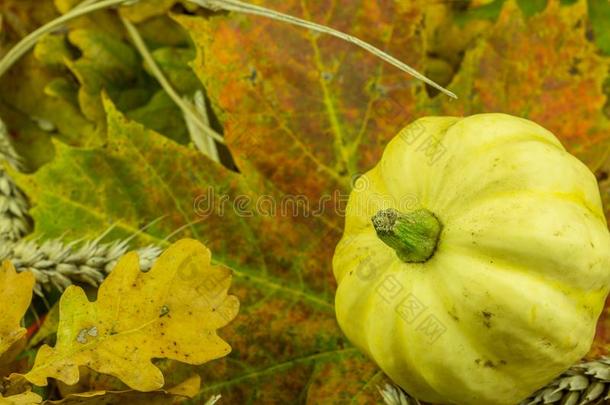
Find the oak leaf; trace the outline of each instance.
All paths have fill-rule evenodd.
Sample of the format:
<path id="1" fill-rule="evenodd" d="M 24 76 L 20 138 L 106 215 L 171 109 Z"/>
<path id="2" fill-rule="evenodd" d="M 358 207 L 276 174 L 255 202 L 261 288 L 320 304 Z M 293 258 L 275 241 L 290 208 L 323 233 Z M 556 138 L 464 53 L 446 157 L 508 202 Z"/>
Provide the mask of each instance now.
<path id="1" fill-rule="evenodd" d="M 17 273 L 14 267 L 9 261 L 4 261 L 0 270 L 0 312 L 3 314 L 0 318 L 0 355 L 7 351 L 11 346 L 25 335 L 27 329 L 20 327 L 20 322 L 28 308 L 32 297 L 32 293 L 34 285 L 34 275 L 30 272 Z"/>
<path id="2" fill-rule="evenodd" d="M 0 394 L 0 405 L 33 405 L 42 403 L 42 398 L 37 394 L 30 391 L 5 397 Z"/>
<path id="3" fill-rule="evenodd" d="M 140 272 L 138 254 L 133 252 L 122 257 L 111 274 L 100 287 L 96 302 L 90 302 L 80 287 L 70 286 L 60 298 L 60 317 L 55 348 L 43 345 L 37 354 L 32 370 L 24 377 L 36 385 L 46 385 L 48 376 L 70 384 L 79 381 L 79 366 L 86 366 L 99 372 L 115 376 L 132 388 L 141 391 L 151 391 L 163 387 L 164 379 L 160 370 L 150 360 L 154 358 L 168 358 L 191 364 L 200 364 L 229 354 L 230 346 L 217 335 L 216 330 L 229 322 L 236 316 L 239 304 L 236 297 L 227 294 L 231 279 L 230 271 L 223 267 L 210 265 L 211 252 L 201 243 L 191 239 L 183 239 L 170 246 L 161 256 L 149 272 Z"/>
<path id="4" fill-rule="evenodd" d="M 100 405 L 123 404 L 127 403 L 131 405 L 155 405 L 178 404 L 196 395 L 200 389 L 201 379 L 196 373 L 184 381 L 177 385 L 166 389 L 147 392 L 140 392 L 132 390 L 111 391 L 107 390 L 97 390 L 93 391 L 77 392 L 65 395 L 62 394 L 63 399 L 55 401 L 45 401 L 45 404 L 68 404 L 73 405 L 77 404 Z"/>
<path id="5" fill-rule="evenodd" d="M 121 14 L 133 22 L 138 23 L 155 16 L 167 13 L 178 0 L 149 0 L 144 2 L 141 2 L 121 8 Z"/>

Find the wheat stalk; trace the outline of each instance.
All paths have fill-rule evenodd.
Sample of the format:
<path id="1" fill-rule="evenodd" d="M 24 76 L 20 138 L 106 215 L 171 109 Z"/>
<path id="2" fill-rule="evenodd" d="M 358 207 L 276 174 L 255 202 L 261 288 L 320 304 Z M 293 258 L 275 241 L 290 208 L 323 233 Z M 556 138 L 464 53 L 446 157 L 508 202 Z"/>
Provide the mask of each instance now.
<path id="1" fill-rule="evenodd" d="M 382 396 L 383 400 L 386 405 L 421 405 L 421 402 L 414 398 L 409 395 L 399 387 L 390 384 L 386 384 L 383 388 L 378 387 L 378 390 Z"/>
<path id="2" fill-rule="evenodd" d="M 602 357 L 597 360 L 575 364 L 550 383 L 519 403 L 521 405 L 555 404 L 560 405 L 598 405 L 607 403 L 610 399 L 610 357 Z M 386 405 L 420 405 L 421 403 L 407 394 L 400 387 L 387 384 L 383 389 L 378 388 Z"/>
<path id="3" fill-rule="evenodd" d="M 62 291 L 68 286 L 74 283 L 85 283 L 97 287 L 114 267 L 118 259 L 128 251 L 129 247 L 128 240 L 120 240 L 104 244 L 100 240 L 103 235 L 96 239 L 82 242 L 75 242 L 65 243 L 59 239 L 52 239 L 40 243 L 36 240 L 20 240 L 13 243 L 0 244 L 0 260 L 10 260 L 18 271 L 30 271 L 35 275 L 36 281 L 35 292 L 42 296 L 44 290 L 55 288 Z M 148 271 L 161 252 L 160 248 L 150 245 L 137 250 L 139 257 L 141 270 Z"/>
<path id="4" fill-rule="evenodd" d="M 550 383 L 525 400 L 519 405 L 551 404 L 572 405 L 590 405 L 606 403 L 610 398 L 610 357 L 603 357 L 597 360 L 578 364 L 573 366 Z"/>
<path id="5" fill-rule="evenodd" d="M 10 260 L 18 271 L 30 271 L 35 275 L 36 281 L 35 292 L 42 296 L 44 290 L 55 288 L 61 291 L 75 282 L 98 286 L 112 269 L 120 257 L 127 252 L 130 240 L 121 240 L 109 243 L 101 243 L 102 235 L 98 238 L 80 243 L 76 242 L 66 243 L 58 239 L 54 239 L 42 242 L 22 239 L 30 230 L 31 219 L 28 215 L 29 204 L 25 195 L 17 186 L 5 170 L 0 166 L 0 260 Z M 17 168 L 21 168 L 21 159 L 10 143 L 6 127 L 0 118 L 0 159 Z M 139 249 L 141 270 L 149 270 L 153 262 L 160 254 L 160 249 L 152 245 Z"/>
<path id="6" fill-rule="evenodd" d="M 2 119 L 0 119 L 0 157 L 4 160 L 8 162 L 11 166 L 15 168 L 19 168 L 22 166 L 22 162 L 21 158 L 17 153 L 13 147 L 10 141 L 7 127 Z"/>
<path id="7" fill-rule="evenodd" d="M 21 190 L 17 187 L 11 178 L 4 169 L 0 168 L 0 240 L 7 242 L 15 241 L 21 238 L 29 232 L 31 221 L 27 213 L 29 208 L 29 205 L 25 196 Z"/>
<path id="8" fill-rule="evenodd" d="M 29 204 L 25 195 L 16 185 L 5 169 L 0 166 L 0 241 L 14 241 L 19 239 L 29 232 L 31 221 L 28 215 Z M 21 168 L 21 160 L 10 142 L 7 129 L 3 121 L 0 118 L 0 159 L 5 161 L 14 168 Z"/>

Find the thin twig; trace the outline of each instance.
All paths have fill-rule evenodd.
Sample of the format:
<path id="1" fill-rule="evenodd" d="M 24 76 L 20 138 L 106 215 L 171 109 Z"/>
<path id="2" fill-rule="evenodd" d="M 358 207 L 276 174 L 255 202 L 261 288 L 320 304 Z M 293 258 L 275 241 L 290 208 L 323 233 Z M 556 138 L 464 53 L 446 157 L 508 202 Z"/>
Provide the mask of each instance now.
<path id="1" fill-rule="evenodd" d="M 187 104 L 180 95 L 176 92 L 163 73 L 155 61 L 135 26 L 125 18 L 121 17 L 123 23 L 135 46 L 150 69 L 153 75 L 162 87 L 174 102 L 183 112 L 187 116 L 208 136 L 221 143 L 225 143 L 224 138 L 222 137 L 203 122 L 200 116 L 195 112 L 193 107 Z"/>
<path id="2" fill-rule="evenodd" d="M 457 95 L 438 84 L 408 65 L 368 43 L 355 37 L 329 27 L 318 24 L 289 15 L 258 6 L 235 0 L 188 0 L 202 7 L 217 10 L 234 11 L 261 16 L 302 27 L 310 30 L 331 35 L 344 40 L 362 48 L 394 66 L 437 89 L 450 97 L 457 99 Z"/>

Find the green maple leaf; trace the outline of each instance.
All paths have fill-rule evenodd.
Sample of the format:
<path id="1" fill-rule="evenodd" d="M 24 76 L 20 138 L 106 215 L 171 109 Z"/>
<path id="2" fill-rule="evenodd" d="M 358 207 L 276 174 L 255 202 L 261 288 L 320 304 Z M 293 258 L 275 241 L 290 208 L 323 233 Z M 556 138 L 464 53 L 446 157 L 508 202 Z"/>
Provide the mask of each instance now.
<path id="1" fill-rule="evenodd" d="M 230 203 L 248 198 L 253 205 L 261 197 L 280 201 L 285 195 L 252 168 L 247 176 L 232 172 L 210 161 L 195 150 L 180 145 L 127 119 L 106 99 L 108 136 L 105 145 L 94 148 L 75 148 L 56 142 L 56 158 L 32 175 L 15 174 L 18 183 L 31 198 L 36 226 L 35 234 L 50 237 L 64 235 L 68 238 L 92 237 L 112 224 L 117 224 L 108 238 L 125 237 L 134 234 L 142 226 L 165 215 L 137 237 L 139 243 L 167 244 L 164 238 L 178 230 L 176 237 L 193 237 L 203 241 L 214 253 L 215 261 L 231 268 L 235 276 L 233 293 L 239 297 L 242 307 L 239 317 L 225 329 L 224 336 L 234 349 L 228 359 L 216 361 L 214 367 L 199 369 L 206 383 L 200 394 L 205 398 L 224 386 L 232 392 L 227 398 L 242 399 L 269 395 L 280 401 L 292 401 L 296 392 L 307 388 L 310 379 L 312 397 L 318 396 L 328 387 L 336 385 L 337 395 L 355 396 L 370 378 L 381 378 L 375 367 L 345 341 L 335 321 L 333 305 L 334 282 L 329 267 L 332 248 L 341 231 L 316 218 L 259 215 L 240 212 Z M 350 382 L 343 378 L 349 370 Z"/>

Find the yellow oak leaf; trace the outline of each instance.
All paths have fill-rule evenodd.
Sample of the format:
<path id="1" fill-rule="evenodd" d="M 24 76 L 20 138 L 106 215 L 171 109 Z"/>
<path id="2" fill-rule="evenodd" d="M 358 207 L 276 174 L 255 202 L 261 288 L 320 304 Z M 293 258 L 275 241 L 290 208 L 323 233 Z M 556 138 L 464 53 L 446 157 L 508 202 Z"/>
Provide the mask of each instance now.
<path id="1" fill-rule="evenodd" d="M 43 345 L 37 354 L 33 369 L 24 376 L 35 385 L 46 385 L 48 376 L 71 385 L 79 380 L 79 366 L 86 366 L 98 372 L 113 375 L 137 391 L 151 391 L 161 388 L 165 382 L 161 372 L 150 360 L 154 358 L 167 358 L 191 364 L 200 364 L 224 356 L 230 352 L 230 346 L 217 335 L 216 330 L 230 322 L 237 315 L 239 303 L 236 297 L 226 294 L 231 282 L 231 272 L 226 267 L 211 265 L 211 253 L 202 243 L 191 239 L 183 239 L 170 246 L 161 256 L 149 272 L 140 272 L 138 254 L 131 252 L 121 258 L 113 271 L 100 287 L 96 302 L 90 302 L 81 288 L 71 285 L 60 298 L 60 317 L 55 348 Z"/>
<path id="2" fill-rule="evenodd" d="M 73 393 L 65 396 L 60 400 L 52 401 L 45 401 L 45 404 L 51 404 L 74 405 L 78 404 L 97 405 L 119 405 L 123 404 L 138 405 L 158 405 L 179 404 L 190 398 L 193 398 L 200 390 L 201 380 L 199 375 L 195 374 L 176 386 L 167 389 L 148 392 L 141 392 L 132 390 L 112 391 L 99 390 L 93 391 Z"/>
<path id="3" fill-rule="evenodd" d="M 35 281 L 34 276 L 31 272 L 27 272 L 17 273 L 12 264 L 8 261 L 4 261 L 0 270 L 0 355 L 7 351 L 15 342 L 25 335 L 26 330 L 20 326 L 20 322 L 29 306 Z"/>
<path id="4" fill-rule="evenodd" d="M 0 405 L 33 405 L 42 403 L 42 398 L 38 395 L 30 391 L 19 394 L 13 395 L 7 397 L 3 397 L 0 393 Z"/>
<path id="5" fill-rule="evenodd" d="M 97 391 L 72 394 L 67 397 L 60 400 L 52 401 L 45 401 L 44 405 L 79 405 L 83 404 L 90 405 L 119 405 L 123 404 L 136 405 L 170 405 L 179 403 L 187 398 L 173 395 L 163 391 L 142 392 L 130 390 L 130 391 L 115 392 Z"/>

